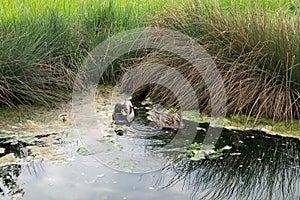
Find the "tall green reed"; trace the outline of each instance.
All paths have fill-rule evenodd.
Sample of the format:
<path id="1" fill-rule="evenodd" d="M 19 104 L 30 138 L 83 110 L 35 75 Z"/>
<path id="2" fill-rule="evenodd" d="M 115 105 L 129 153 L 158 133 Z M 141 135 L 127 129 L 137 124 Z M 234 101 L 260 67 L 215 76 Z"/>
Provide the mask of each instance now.
<path id="1" fill-rule="evenodd" d="M 148 18 L 163 6 L 159 0 L 152 1 L 153 5 L 144 0 L 120 1 L 109 0 L 105 1 L 99 0 L 90 0 L 86 1 L 76 0 L 64 0 L 60 1 L 54 0 L 47 1 L 29 0 L 15 1 L 3 0 L 0 4 L 0 103 L 10 106 L 14 106 L 18 103 L 35 103 L 50 104 L 53 102 L 68 99 L 66 91 L 70 90 L 78 67 L 82 62 L 89 51 L 94 48 L 97 44 L 113 34 L 126 30 L 146 25 Z M 106 81 L 118 70 L 118 66 L 111 66 Z"/>
<path id="2" fill-rule="evenodd" d="M 39 102 L 45 104 L 51 103 L 53 101 L 60 101 L 66 98 L 63 94 L 62 90 L 70 90 L 76 67 L 70 58 L 74 58 L 76 47 L 72 42 L 74 37 L 70 32 L 63 19 L 54 12 L 40 17 L 33 22 L 27 19 L 11 24 L 4 24 L 7 26 L 2 26 L 0 30 L 1 39 L 0 58 L 0 81 L 1 85 L 0 96 L 0 101 L 4 104 L 11 106 L 17 103 L 26 103 Z"/>

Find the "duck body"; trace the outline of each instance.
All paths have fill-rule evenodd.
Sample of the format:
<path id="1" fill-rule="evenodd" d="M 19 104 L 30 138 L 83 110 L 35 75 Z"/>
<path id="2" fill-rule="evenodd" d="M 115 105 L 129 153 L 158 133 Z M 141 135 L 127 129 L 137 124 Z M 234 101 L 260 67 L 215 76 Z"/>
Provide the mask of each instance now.
<path id="1" fill-rule="evenodd" d="M 112 116 L 112 118 L 115 124 L 127 124 L 133 121 L 135 115 L 134 112 L 133 106 L 131 102 L 132 101 L 127 100 L 123 103 L 125 104 L 119 104 L 119 103 L 115 105 L 114 110 Z"/>
<path id="2" fill-rule="evenodd" d="M 154 111 L 149 113 L 149 116 L 147 116 L 147 119 L 155 123 L 160 129 L 164 128 L 171 129 L 178 129 L 183 128 L 184 125 L 182 121 L 182 117 L 181 113 L 178 112 L 174 114 L 169 114 L 162 112 Z"/>

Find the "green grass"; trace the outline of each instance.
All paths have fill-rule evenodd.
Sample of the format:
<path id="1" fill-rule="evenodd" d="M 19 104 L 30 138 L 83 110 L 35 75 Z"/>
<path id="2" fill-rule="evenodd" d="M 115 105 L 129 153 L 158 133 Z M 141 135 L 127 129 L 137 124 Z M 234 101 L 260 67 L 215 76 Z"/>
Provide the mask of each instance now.
<path id="1" fill-rule="evenodd" d="M 254 117 L 242 115 L 230 115 L 223 119 L 223 126 L 226 128 L 236 130 L 261 130 L 269 134 L 300 138 L 300 124 L 299 120 L 288 121 L 288 122 L 283 121 L 275 123 L 272 119 L 262 117 L 258 123 Z M 216 121 L 220 119 L 215 119 L 207 115 L 203 114 L 199 115 L 199 112 L 194 110 L 189 110 L 182 113 L 184 118 L 193 121 L 200 123 L 208 123 L 212 121 Z"/>
<path id="2" fill-rule="evenodd" d="M 96 0 L 44 0 L 40 1 L 36 0 L 2 0 L 0 4 L 0 104 L 12 107 L 20 103 L 32 103 L 51 104 L 52 102 L 65 100 L 69 98 L 67 91 L 71 91 L 73 82 L 78 68 L 90 50 L 106 38 L 119 32 L 144 26 L 155 25 L 178 30 L 196 39 L 213 56 L 224 79 L 228 103 L 228 113 L 233 114 L 243 114 L 256 117 L 256 121 L 263 117 L 271 118 L 275 121 L 299 119 L 300 62 L 299 13 L 300 4 L 295 0 L 264 1 L 260 0 L 223 0 L 217 1 L 199 0 L 192 0 L 188 2 L 181 0 L 152 1 L 140 0 L 108 0 L 104 1 Z M 209 95 L 199 75 L 188 76 L 198 94 L 202 111 L 209 112 Z M 169 64 L 188 72 L 184 62 L 171 56 Z M 157 61 L 163 59 L 162 63 L 167 63 L 170 55 L 157 55 L 156 51 L 153 56 Z M 114 67 L 107 75 L 107 80 L 112 80 L 120 69 Z M 162 91 L 161 96 L 168 98 Z M 147 55 L 147 60 L 151 59 L 151 55 Z M 177 5 L 186 2 L 181 6 Z M 171 101 L 175 101 L 172 96 Z"/>
<path id="3" fill-rule="evenodd" d="M 164 0 L 166 1 L 153 0 L 149 1 L 145 0 L 118 0 L 120 1 L 112 0 L 60 0 L 62 1 L 54 0 L 20 0 L 22 1 L 14 0 L 4 0 L 0 2 L 0 18 L 2 23 L 7 21 L 15 23 L 24 19 L 28 19 L 30 22 L 35 21 L 37 17 L 46 15 L 54 11 L 61 16 L 66 20 L 76 24 L 80 24 L 80 23 L 85 21 L 85 19 L 90 17 L 90 14 L 97 12 L 104 7 L 109 8 L 109 12 L 107 16 L 109 17 L 115 14 L 119 14 L 121 18 L 123 13 L 129 14 L 134 17 L 144 18 L 145 21 L 146 19 L 163 10 L 165 6 L 170 7 L 175 4 L 179 2 L 183 2 L 183 0 Z M 139 19 L 137 23 L 144 20 L 143 19 Z"/>
<path id="4" fill-rule="evenodd" d="M 78 0 L 44 0 L 40 1 L 36 0 L 28 0 L 16 1 L 4 0 L 0 2 L 0 103 L 12 107 L 19 103 L 32 103 L 51 104 L 52 102 L 65 100 L 69 98 L 67 91 L 72 90 L 72 84 L 78 68 L 89 51 L 100 42 L 111 35 L 122 31 L 139 27 L 146 26 L 151 16 L 163 9 L 163 3 L 157 0 L 151 2 L 143 0 L 122 1 Z M 175 3 L 171 0 L 167 0 L 168 6 Z"/>

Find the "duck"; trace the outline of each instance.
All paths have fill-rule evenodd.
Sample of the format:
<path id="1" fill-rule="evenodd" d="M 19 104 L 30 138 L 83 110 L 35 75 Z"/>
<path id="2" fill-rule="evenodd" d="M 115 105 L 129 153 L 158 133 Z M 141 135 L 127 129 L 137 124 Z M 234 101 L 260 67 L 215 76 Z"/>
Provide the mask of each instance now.
<path id="1" fill-rule="evenodd" d="M 117 103 L 114 108 L 112 116 L 112 119 L 115 124 L 127 124 L 133 121 L 134 117 L 135 117 L 134 110 L 133 106 L 130 100 L 126 100 L 123 104 Z"/>
<path id="2" fill-rule="evenodd" d="M 160 129 L 164 128 L 168 129 L 172 129 L 176 130 L 182 128 L 183 128 L 184 125 L 182 121 L 182 116 L 180 112 L 176 112 L 175 114 L 169 114 L 162 112 L 157 111 L 153 111 L 148 113 L 147 119 L 155 123 Z"/>

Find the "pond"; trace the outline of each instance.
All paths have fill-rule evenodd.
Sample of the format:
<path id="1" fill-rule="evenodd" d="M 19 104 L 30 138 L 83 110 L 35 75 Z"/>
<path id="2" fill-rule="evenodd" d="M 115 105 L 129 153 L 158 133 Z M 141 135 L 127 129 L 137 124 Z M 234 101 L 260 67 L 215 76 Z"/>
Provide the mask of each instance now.
<path id="1" fill-rule="evenodd" d="M 207 157 L 195 161 L 184 155 L 186 148 L 170 147 L 164 147 L 181 134 L 188 135 L 191 127 L 200 127 L 193 142 L 202 143 L 210 124 L 206 123 L 199 124 L 191 121 L 184 120 L 185 127 L 179 131 L 171 130 L 153 130 L 145 119 L 145 109 L 141 106 L 137 111 L 137 117 L 130 127 L 123 127 L 126 133 L 118 135 L 113 131 L 106 135 L 110 143 L 105 140 L 99 142 L 105 151 L 98 155 L 91 155 L 83 149 L 78 139 L 66 141 L 67 135 L 60 136 L 56 135 L 41 135 L 23 140 L 1 137 L 0 144 L 2 158 L 12 154 L 22 160 L 34 155 L 34 145 L 45 149 L 45 151 L 51 151 L 48 147 L 59 145 L 63 147 L 58 156 L 67 156 L 66 162 L 45 162 L 46 158 L 8 164 L 0 167 L 0 191 L 1 199 L 102 199 L 168 199 L 256 199 L 265 200 L 270 199 L 281 200 L 290 199 L 300 200 L 300 139 L 269 135 L 259 131 L 243 131 L 222 129 L 222 133 L 218 141 L 215 145 L 215 150 L 228 145 L 232 148 L 223 151 L 222 155 L 212 158 Z M 126 163 L 120 161 L 120 157 L 125 157 L 132 153 L 136 153 L 142 161 L 141 166 L 134 162 Z M 153 161 L 162 161 L 164 165 L 158 169 Z M 109 152 L 106 144 L 117 147 Z M 44 138 L 52 138 L 50 143 Z M 143 172 L 140 168 L 147 169 Z"/>

